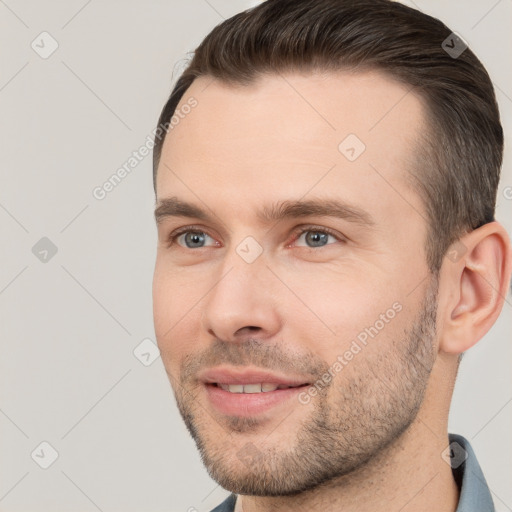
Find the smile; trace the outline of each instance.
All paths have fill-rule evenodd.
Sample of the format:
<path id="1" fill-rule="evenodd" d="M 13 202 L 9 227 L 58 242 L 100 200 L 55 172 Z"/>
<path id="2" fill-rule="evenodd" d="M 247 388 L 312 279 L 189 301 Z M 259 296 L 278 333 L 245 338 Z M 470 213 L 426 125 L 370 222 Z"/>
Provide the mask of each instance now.
<path id="1" fill-rule="evenodd" d="M 250 394 L 255 393 L 270 392 L 274 391 L 278 389 L 284 389 L 296 387 L 300 386 L 291 386 L 279 384 L 269 383 L 242 384 L 225 384 L 217 383 L 216 385 L 226 391 L 228 391 L 231 393 L 248 393 Z"/>

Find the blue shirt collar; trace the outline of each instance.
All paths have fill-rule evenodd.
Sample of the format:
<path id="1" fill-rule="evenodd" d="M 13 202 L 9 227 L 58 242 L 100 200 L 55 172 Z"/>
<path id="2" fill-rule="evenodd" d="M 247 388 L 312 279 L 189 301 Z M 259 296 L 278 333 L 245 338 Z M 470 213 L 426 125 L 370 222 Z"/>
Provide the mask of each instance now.
<path id="1" fill-rule="evenodd" d="M 490 491 L 475 454 L 468 440 L 462 436 L 457 434 L 449 434 L 450 446 L 453 455 L 451 463 L 453 475 L 459 487 L 460 493 L 458 506 L 455 512 L 495 512 L 495 508 L 493 502 Z"/>

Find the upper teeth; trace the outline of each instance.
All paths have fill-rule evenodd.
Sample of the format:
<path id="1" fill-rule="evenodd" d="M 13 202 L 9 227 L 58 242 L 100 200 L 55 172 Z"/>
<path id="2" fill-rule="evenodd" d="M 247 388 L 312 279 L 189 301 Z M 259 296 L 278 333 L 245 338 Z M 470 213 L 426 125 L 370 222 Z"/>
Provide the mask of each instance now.
<path id="1" fill-rule="evenodd" d="M 219 383 L 218 385 L 223 389 L 232 393 L 256 393 L 273 391 L 277 389 L 284 389 L 292 386 L 283 385 L 279 385 L 271 383 L 245 384 L 246 385 L 240 384 L 228 385 Z"/>

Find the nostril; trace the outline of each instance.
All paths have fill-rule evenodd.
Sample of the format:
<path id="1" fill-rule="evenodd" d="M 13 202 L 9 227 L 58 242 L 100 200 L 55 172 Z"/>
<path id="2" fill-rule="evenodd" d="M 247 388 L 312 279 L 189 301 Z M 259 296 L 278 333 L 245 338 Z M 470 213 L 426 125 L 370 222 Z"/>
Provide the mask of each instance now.
<path id="1" fill-rule="evenodd" d="M 261 330 L 261 327 L 255 326 L 246 326 L 242 328 L 241 328 L 236 332 L 235 336 L 240 336 L 242 335 L 247 331 L 252 333 L 253 332 Z"/>

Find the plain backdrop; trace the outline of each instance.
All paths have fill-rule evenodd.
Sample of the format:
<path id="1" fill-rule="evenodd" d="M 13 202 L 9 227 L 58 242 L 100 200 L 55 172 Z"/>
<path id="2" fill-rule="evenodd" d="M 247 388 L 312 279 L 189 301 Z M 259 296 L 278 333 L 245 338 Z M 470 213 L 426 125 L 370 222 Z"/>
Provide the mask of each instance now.
<path id="1" fill-rule="evenodd" d="M 2 237 L 0 273 L 0 511 L 84 511 L 124 512 L 139 511 L 209 511 L 229 494 L 208 477 L 178 412 L 160 357 L 144 356 L 155 340 L 152 317 L 151 286 L 156 240 L 150 154 L 102 201 L 93 197 L 94 188 L 103 184 L 147 140 L 186 56 L 218 22 L 257 3 L 252 1 L 204 0 L 174 1 L 94 0 L 42 1 L 2 0 L 0 6 L 1 81 L 0 230 Z M 509 294 L 501 318 L 477 346 L 467 352 L 461 366 L 450 418 L 450 431 L 465 435 L 474 447 L 499 511 L 512 511 L 512 416 L 511 355 L 512 300 Z M 508 148 L 498 198 L 497 216 L 512 233 L 512 181 L 510 144 L 512 131 L 512 58 L 512 0 L 467 0 L 463 1 L 417 0 L 407 3 L 440 18 L 465 39 L 487 67 L 497 90 Z"/>

